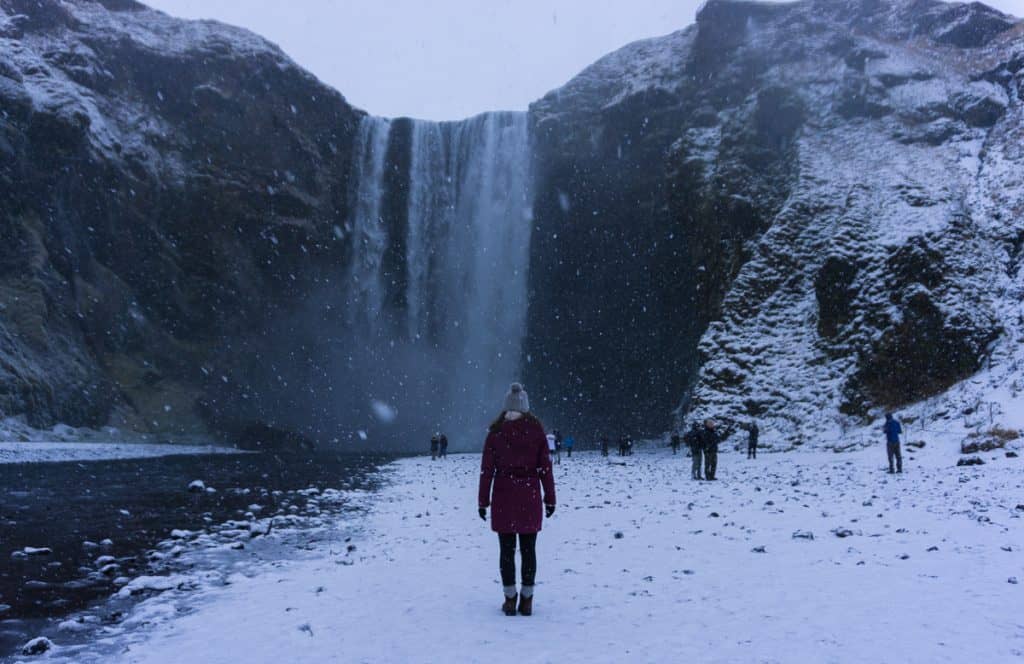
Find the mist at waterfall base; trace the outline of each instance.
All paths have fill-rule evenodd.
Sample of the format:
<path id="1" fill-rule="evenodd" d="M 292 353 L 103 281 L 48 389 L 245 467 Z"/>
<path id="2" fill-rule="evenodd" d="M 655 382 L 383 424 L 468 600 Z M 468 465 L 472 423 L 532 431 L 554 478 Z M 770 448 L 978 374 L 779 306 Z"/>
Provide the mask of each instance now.
<path id="1" fill-rule="evenodd" d="M 349 245 L 349 256 L 333 287 L 325 289 L 268 332 L 270 355 L 280 358 L 259 370 L 254 390 L 260 411 L 273 414 L 273 424 L 305 433 L 316 441 L 346 450 L 422 451 L 428 448 L 430 435 L 446 433 L 453 451 L 480 449 L 489 422 L 498 414 L 509 383 L 520 378 L 522 342 L 526 327 L 528 250 L 532 221 L 531 160 L 526 114 L 498 112 L 447 123 L 366 116 L 360 123 L 352 169 L 349 218 L 334 234 Z M 302 386 L 299 393 L 288 393 L 288 385 Z"/>

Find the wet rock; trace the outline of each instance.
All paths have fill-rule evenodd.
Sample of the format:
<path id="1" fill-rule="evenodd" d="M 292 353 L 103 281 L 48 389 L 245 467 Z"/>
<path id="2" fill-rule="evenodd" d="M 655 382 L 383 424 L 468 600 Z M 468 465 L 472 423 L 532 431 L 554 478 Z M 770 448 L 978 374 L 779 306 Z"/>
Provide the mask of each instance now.
<path id="1" fill-rule="evenodd" d="M 814 538 L 813 532 L 804 530 L 797 530 L 792 534 L 792 538 L 795 539 L 813 540 Z"/>
<path id="2" fill-rule="evenodd" d="M 837 528 L 832 531 L 835 536 L 839 538 L 844 538 L 852 536 L 854 534 L 853 531 L 847 528 Z"/>
<path id="3" fill-rule="evenodd" d="M 753 547 L 751 551 L 755 553 L 766 553 L 766 547 L 762 545 L 763 546 L 757 546 Z"/>
<path id="4" fill-rule="evenodd" d="M 21 650 L 21 654 L 25 656 L 36 656 L 47 652 L 53 648 L 53 643 L 45 637 L 37 637 L 24 645 Z"/>
<path id="5" fill-rule="evenodd" d="M 1004 114 L 1006 110 L 1005 102 L 990 96 L 978 97 L 963 95 L 956 102 L 959 114 L 967 124 L 976 127 L 987 128 L 996 124 Z"/>
<path id="6" fill-rule="evenodd" d="M 956 465 L 959 467 L 966 466 L 971 466 L 984 465 L 985 462 L 980 458 L 975 456 L 975 457 L 964 458 L 958 460 Z"/>
<path id="7" fill-rule="evenodd" d="M 979 2 L 966 4 L 938 5 L 945 10 L 936 16 L 930 12 L 924 12 L 915 17 L 937 42 L 947 44 L 966 49 L 977 48 L 988 44 L 999 35 L 1013 27 L 1014 23 L 1008 16 Z"/>
<path id="8" fill-rule="evenodd" d="M 852 305 L 856 293 L 852 286 L 860 269 L 849 258 L 840 256 L 829 256 L 816 273 L 814 285 L 816 298 L 818 305 L 818 333 L 823 337 L 830 338 L 836 336 L 840 328 L 848 322 L 852 315 Z"/>

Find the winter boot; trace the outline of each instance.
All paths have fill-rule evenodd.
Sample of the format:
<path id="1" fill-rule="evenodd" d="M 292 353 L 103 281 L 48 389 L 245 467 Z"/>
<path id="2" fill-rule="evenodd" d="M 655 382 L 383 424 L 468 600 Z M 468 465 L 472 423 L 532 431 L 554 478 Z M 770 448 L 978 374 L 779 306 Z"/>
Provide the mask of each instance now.
<path id="1" fill-rule="evenodd" d="M 520 615 L 527 616 L 532 615 L 533 586 L 524 586 L 519 597 L 519 605 L 518 610 Z"/>
<path id="2" fill-rule="evenodd" d="M 512 596 L 506 596 L 502 608 L 503 613 L 507 616 L 516 616 L 516 611 L 517 595 L 513 594 Z"/>

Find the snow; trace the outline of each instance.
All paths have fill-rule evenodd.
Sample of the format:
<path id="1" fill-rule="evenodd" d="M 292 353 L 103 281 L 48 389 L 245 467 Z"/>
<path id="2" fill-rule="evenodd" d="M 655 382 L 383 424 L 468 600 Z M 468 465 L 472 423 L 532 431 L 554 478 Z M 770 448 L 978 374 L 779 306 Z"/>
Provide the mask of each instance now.
<path id="1" fill-rule="evenodd" d="M 114 427 L 105 427 L 101 429 L 79 428 L 58 424 L 49 429 L 37 429 L 29 426 L 22 417 L 8 417 L 0 421 L 0 465 L 11 463 L 42 463 L 147 458 L 181 455 L 243 454 L 250 452 L 215 444 L 197 444 L 205 441 L 162 437 L 132 433 L 138 442 L 125 442 L 125 433 Z"/>
<path id="2" fill-rule="evenodd" d="M 1008 661 L 1024 653 L 1024 638 L 1019 621 L 1020 587 L 1009 579 L 1020 576 L 1024 547 L 1021 461 L 987 453 L 985 467 L 954 468 L 957 450 L 948 440 L 905 452 L 906 475 L 887 476 L 882 445 L 852 453 L 798 452 L 748 460 L 726 450 L 720 457 L 719 482 L 690 482 L 688 458 L 648 447 L 614 465 L 593 452 L 578 452 L 555 469 L 561 503 L 538 540 L 539 572 L 533 618 L 502 616 L 496 537 L 475 513 L 478 455 L 454 455 L 443 463 L 417 458 L 400 460 L 387 468 L 390 483 L 376 498 L 361 535 L 346 547 L 324 542 L 307 558 L 270 566 L 194 591 L 185 614 L 171 610 L 167 593 L 140 602 L 125 619 L 125 631 L 82 649 L 57 651 L 50 661 L 160 663 L 172 661 L 237 662 L 308 661 L 499 661 L 922 662 Z M 181 579 L 138 579 L 121 591 L 177 586 Z"/>
<path id="3" fill-rule="evenodd" d="M 54 463 L 59 462 L 149 458 L 180 455 L 240 454 L 245 452 L 232 448 L 210 445 L 127 443 L 44 442 L 0 442 L 0 464 L 21 463 Z"/>

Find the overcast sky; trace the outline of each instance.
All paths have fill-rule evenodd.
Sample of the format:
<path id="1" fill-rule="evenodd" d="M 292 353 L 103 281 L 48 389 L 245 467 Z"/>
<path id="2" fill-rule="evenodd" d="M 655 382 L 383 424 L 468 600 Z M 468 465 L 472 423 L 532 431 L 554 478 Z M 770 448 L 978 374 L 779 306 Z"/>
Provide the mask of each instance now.
<path id="1" fill-rule="evenodd" d="M 487 110 L 524 110 L 529 103 L 562 84 L 598 58 L 636 39 L 666 34 L 692 23 L 701 0 L 142 0 L 155 8 L 186 18 L 210 18 L 247 28 L 279 44 L 294 60 L 343 93 L 351 103 L 377 115 L 457 120 Z M 1024 0 L 990 0 L 987 4 L 1024 17 Z"/>

